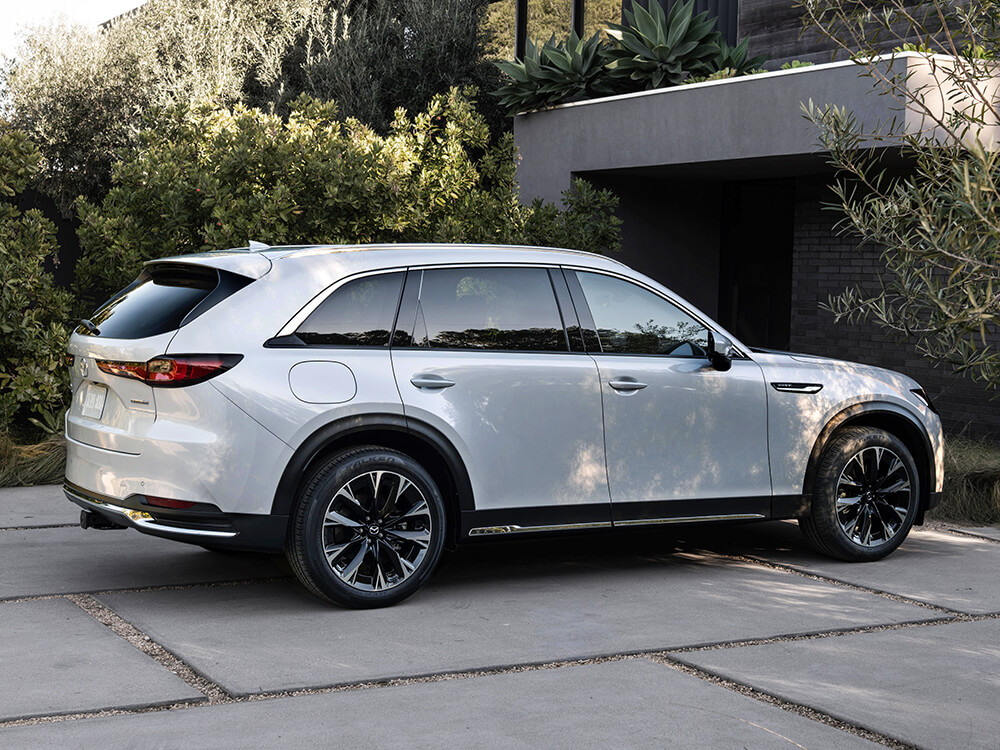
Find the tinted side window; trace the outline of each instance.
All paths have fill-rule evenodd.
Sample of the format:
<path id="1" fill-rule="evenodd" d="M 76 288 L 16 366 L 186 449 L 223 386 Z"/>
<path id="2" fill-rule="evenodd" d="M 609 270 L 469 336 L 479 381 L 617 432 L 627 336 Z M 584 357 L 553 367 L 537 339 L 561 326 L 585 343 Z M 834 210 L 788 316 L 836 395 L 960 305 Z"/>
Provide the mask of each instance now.
<path id="1" fill-rule="evenodd" d="M 519 351 L 566 351 L 568 347 L 565 333 L 548 273 L 542 268 L 473 268 L 428 270 L 423 271 L 413 337 L 413 345 L 435 348 L 477 349 Z"/>
<path id="2" fill-rule="evenodd" d="M 387 346 L 395 317 L 404 273 L 396 272 L 359 278 L 348 282 L 328 296 L 309 316 L 295 333 L 305 344 L 344 346 Z"/>
<path id="3" fill-rule="evenodd" d="M 133 283 L 119 292 L 89 318 L 99 331 L 99 337 L 130 339 L 146 338 L 178 329 L 186 317 L 218 288 L 223 274 L 215 269 L 193 266 L 182 267 L 170 266 L 153 267 L 143 271 Z M 96 335 L 81 325 L 76 333 L 87 335 Z M 241 287 L 237 282 L 233 291 Z"/>
<path id="4" fill-rule="evenodd" d="M 667 355 L 681 357 L 706 357 L 708 329 L 671 303 L 635 284 L 599 274 L 578 272 L 578 277 L 597 327 L 602 351 L 607 352 Z"/>

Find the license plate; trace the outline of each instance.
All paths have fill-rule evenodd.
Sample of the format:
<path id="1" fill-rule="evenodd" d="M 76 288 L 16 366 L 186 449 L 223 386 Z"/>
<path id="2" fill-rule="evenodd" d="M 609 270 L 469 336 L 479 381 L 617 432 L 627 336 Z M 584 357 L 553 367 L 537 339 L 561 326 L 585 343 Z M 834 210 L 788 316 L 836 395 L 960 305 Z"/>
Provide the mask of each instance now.
<path id="1" fill-rule="evenodd" d="M 107 387 L 102 385 L 92 384 L 88 384 L 84 397 L 82 412 L 84 417 L 100 420 L 103 414 L 107 395 Z"/>

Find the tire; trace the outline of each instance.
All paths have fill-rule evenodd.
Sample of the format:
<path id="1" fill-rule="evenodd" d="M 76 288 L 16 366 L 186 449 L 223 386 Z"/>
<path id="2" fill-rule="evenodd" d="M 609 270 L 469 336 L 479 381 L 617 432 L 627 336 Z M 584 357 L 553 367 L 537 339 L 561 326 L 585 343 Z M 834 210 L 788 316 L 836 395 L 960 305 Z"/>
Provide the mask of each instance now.
<path id="1" fill-rule="evenodd" d="M 800 526 L 808 543 L 819 553 L 844 561 L 867 562 L 881 559 L 893 552 L 907 536 L 919 511 L 920 479 L 916 464 L 909 450 L 897 437 L 883 430 L 870 427 L 847 427 L 837 432 L 824 449 L 813 483 L 810 515 L 799 520 Z"/>
<path id="2" fill-rule="evenodd" d="M 292 514 L 285 553 L 296 576 L 312 593 L 329 602 L 350 608 L 375 608 L 395 604 L 416 592 L 434 571 L 441 554 L 445 537 L 445 516 L 443 499 L 433 479 L 421 465 L 403 453 L 378 447 L 361 447 L 330 457 L 312 476 L 300 494 Z"/>

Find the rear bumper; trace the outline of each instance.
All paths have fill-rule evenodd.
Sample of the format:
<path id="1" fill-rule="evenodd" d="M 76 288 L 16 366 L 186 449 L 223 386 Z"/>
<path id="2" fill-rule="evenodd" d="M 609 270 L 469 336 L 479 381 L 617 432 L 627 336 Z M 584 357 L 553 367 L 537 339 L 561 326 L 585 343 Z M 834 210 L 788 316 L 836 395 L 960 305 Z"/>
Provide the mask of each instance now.
<path id="1" fill-rule="evenodd" d="M 123 499 L 114 498 L 90 491 L 66 481 L 63 488 L 67 499 L 87 511 L 99 514 L 113 523 L 133 528 L 143 533 L 177 541 L 221 548 L 267 552 L 282 552 L 288 516 L 225 513 L 213 507 L 195 512 L 159 508 L 148 505 L 143 495 L 131 495 Z"/>

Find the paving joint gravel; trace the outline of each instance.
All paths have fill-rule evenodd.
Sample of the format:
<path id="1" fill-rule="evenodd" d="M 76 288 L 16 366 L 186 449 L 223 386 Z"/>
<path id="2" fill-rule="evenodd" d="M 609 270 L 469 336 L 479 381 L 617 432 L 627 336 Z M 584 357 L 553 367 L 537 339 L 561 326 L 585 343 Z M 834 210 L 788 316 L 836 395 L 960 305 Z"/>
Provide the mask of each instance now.
<path id="1" fill-rule="evenodd" d="M 741 695 L 784 710 L 895 750 L 917 750 L 915 746 L 838 717 L 799 703 L 791 702 L 772 694 L 739 682 L 734 681 L 711 672 L 673 659 L 670 654 L 680 650 L 647 656 L 653 661 Z"/>
<path id="2" fill-rule="evenodd" d="M 42 525 L 20 526 L 4 526 L 0 527 L 0 531 L 29 531 L 45 529 L 64 528 L 70 528 L 79 527 L 79 523 L 72 523 L 70 524 L 54 524 Z"/>
<path id="3" fill-rule="evenodd" d="M 292 580 L 293 576 L 274 576 L 265 578 L 247 579 L 234 579 L 223 581 L 212 581 L 196 582 L 188 584 L 170 584 L 108 589 L 79 592 L 16 596 L 10 597 L 0 597 L 0 604 L 45 600 L 63 598 L 76 595 L 83 595 L 98 596 L 112 594 L 122 594 L 186 590 L 199 588 L 232 587 L 251 585 L 276 583 Z"/>
<path id="4" fill-rule="evenodd" d="M 837 578 L 808 571 L 788 564 L 778 563 L 753 556 L 728 553 L 714 553 L 721 557 L 796 575 L 801 577 L 876 596 L 899 603 L 918 607 L 938 612 L 955 618 L 976 617 L 977 615 L 874 588 L 841 580 Z"/>
<path id="5" fill-rule="evenodd" d="M 190 686 L 204 695 L 209 703 L 231 702 L 232 696 L 218 684 L 199 674 L 184 661 L 147 635 L 89 594 L 70 594 L 65 597 L 93 618 L 178 677 Z"/>

